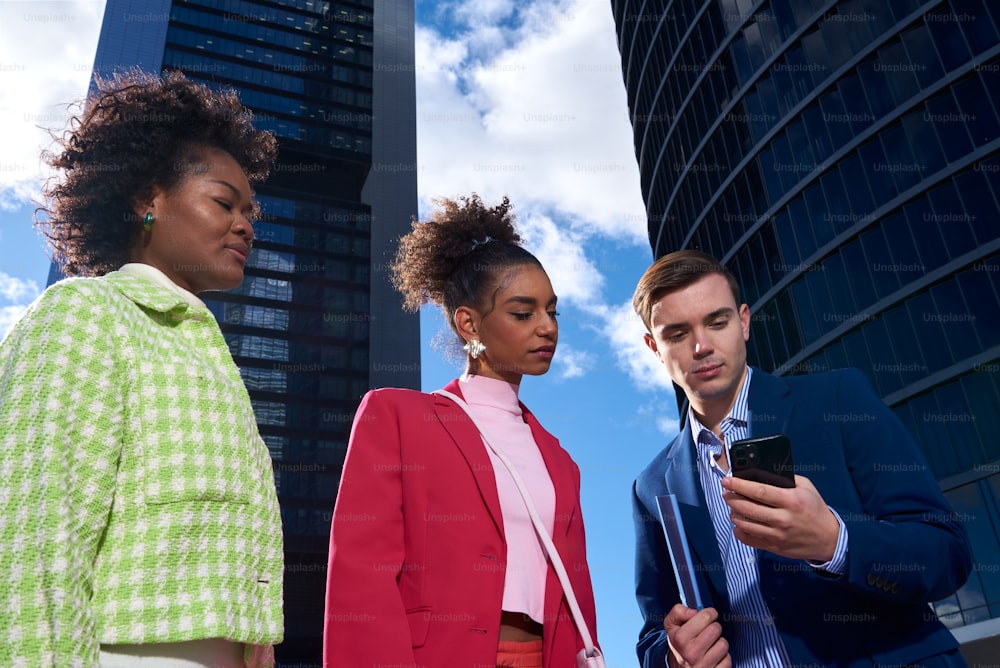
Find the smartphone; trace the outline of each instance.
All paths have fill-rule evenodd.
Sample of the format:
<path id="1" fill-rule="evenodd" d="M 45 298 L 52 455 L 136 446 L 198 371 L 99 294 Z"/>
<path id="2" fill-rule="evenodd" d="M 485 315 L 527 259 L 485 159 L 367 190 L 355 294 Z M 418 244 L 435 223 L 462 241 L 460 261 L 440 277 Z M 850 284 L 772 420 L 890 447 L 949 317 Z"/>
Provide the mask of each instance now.
<path id="1" fill-rule="evenodd" d="M 785 434 L 773 435 L 734 441 L 729 448 L 729 458 L 733 476 L 784 488 L 794 487 L 794 469 L 790 441 Z"/>

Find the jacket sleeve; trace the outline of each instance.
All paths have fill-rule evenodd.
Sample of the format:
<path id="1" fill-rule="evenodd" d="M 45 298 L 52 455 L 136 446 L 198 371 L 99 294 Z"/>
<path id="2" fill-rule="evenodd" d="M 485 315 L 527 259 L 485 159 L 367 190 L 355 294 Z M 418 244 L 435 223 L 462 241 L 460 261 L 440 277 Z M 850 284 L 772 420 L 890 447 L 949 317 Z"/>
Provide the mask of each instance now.
<path id="1" fill-rule="evenodd" d="M 636 481 L 632 491 L 633 515 L 636 538 L 635 558 L 636 598 L 644 621 L 636 648 L 640 666 L 644 668 L 664 668 L 669 650 L 668 640 L 663 625 L 667 610 L 681 600 L 673 576 L 671 562 L 662 533 L 658 516 L 652 509 L 647 508 L 639 496 Z"/>
<path id="2" fill-rule="evenodd" d="M 848 530 L 847 576 L 833 581 L 872 596 L 890 601 L 923 603 L 940 599 L 951 594 L 965 582 L 971 570 L 971 554 L 965 531 L 943 494 L 916 442 L 895 415 L 877 396 L 859 370 L 847 370 L 841 377 L 838 389 L 838 408 L 828 414 L 840 423 L 847 466 L 864 510 L 863 514 L 836 507 Z"/>
<path id="3" fill-rule="evenodd" d="M 324 635 L 324 666 L 330 668 L 349 666 L 364 668 L 380 665 L 411 667 L 416 665 L 407 614 L 397 584 L 405 555 L 401 472 L 400 427 L 395 408 L 378 390 L 365 395 L 355 417 L 332 520 Z"/>
<path id="4" fill-rule="evenodd" d="M 115 494 L 115 482 L 123 431 L 122 369 L 116 368 L 113 340 L 119 327 L 98 301 L 85 299 L 77 288 L 59 283 L 41 296 L 0 345 L 0 573 L 0 601 L 0 665 L 61 666 L 97 666 L 99 646 L 92 604 L 93 566 Z"/>

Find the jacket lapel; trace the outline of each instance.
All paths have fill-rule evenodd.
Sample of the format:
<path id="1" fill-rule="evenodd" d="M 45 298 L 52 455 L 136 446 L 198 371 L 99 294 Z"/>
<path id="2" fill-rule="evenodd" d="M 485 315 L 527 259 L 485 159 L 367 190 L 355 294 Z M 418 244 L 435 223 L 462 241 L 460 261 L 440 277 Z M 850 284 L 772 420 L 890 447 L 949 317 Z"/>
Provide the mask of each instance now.
<path id="1" fill-rule="evenodd" d="M 488 453 L 479 431 L 462 409 L 449 398 L 432 394 L 437 418 L 439 423 L 451 437 L 456 446 L 465 458 L 474 477 L 484 503 L 500 536 L 505 540 L 501 509 L 493 467 Z M 453 379 L 444 389 L 462 398 L 458 381 Z"/>
<path id="2" fill-rule="evenodd" d="M 557 439 L 546 431 L 522 402 L 521 408 L 544 462 L 554 489 L 555 501 L 552 538 L 554 546 L 564 564 L 575 594 L 579 597 L 583 594 L 576 586 L 581 580 L 576 575 L 576 568 L 582 561 L 583 554 L 573 551 L 573 546 L 568 543 L 570 525 L 577 507 L 579 491 L 571 460 L 562 449 Z M 553 654 L 557 627 L 562 624 L 569 624 L 575 628 L 575 622 L 566 607 L 561 617 L 559 613 L 564 593 L 561 584 L 551 565 L 545 588 L 545 630 L 543 634 L 543 658 L 549 662 Z"/>
<path id="3" fill-rule="evenodd" d="M 664 474 L 666 489 L 677 496 L 686 534 L 695 562 L 703 564 L 703 573 L 711 582 L 714 590 L 724 596 L 727 590 L 721 557 L 712 522 L 705 500 L 705 494 L 698 475 L 695 447 L 689 421 L 666 454 L 666 468 Z M 706 593 L 702 591 L 703 600 Z"/>
<path id="4" fill-rule="evenodd" d="M 788 435 L 788 428 L 793 406 L 789 390 L 785 382 L 779 378 L 754 368 L 748 396 L 749 430 L 749 437 L 765 436 L 782 433 Z"/>
<path id="5" fill-rule="evenodd" d="M 553 539 L 557 549 L 567 534 L 579 491 L 576 486 L 575 478 L 567 465 L 567 458 L 562 453 L 558 440 L 543 428 L 532 413 L 521 403 L 521 408 L 531 430 L 533 438 L 541 454 L 554 489 L 555 497 L 555 513 L 553 525 Z"/>

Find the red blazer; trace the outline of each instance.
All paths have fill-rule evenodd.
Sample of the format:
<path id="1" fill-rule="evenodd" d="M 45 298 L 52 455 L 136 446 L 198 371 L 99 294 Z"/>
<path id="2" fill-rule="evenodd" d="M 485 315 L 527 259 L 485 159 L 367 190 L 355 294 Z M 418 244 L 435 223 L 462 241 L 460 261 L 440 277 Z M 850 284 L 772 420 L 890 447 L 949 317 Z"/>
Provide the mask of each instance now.
<path id="1" fill-rule="evenodd" d="M 493 467 L 478 431 L 461 409 L 445 397 L 400 389 L 381 389 L 366 394 L 355 418 L 332 521 L 324 636 L 324 668 L 373 668 L 377 666 L 443 668 L 495 667 L 507 553 Z M 584 530 L 579 501 L 579 470 L 575 463 L 527 409 L 521 406 L 544 460 L 555 489 L 554 543 L 562 557 L 591 633 L 596 637 L 595 607 L 587 563 Z M 569 668 L 576 665 L 575 655 L 583 646 L 554 571 L 550 566 L 545 590 L 543 654 L 546 667 Z M 461 397 L 457 380 L 445 388 Z"/>

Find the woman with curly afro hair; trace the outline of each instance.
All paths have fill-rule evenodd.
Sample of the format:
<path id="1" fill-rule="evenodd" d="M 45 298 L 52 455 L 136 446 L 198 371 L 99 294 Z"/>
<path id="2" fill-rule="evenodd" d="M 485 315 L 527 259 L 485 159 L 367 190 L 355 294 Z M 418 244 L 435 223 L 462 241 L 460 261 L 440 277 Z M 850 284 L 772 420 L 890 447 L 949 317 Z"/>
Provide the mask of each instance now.
<path id="1" fill-rule="evenodd" d="M 282 640 L 282 537 L 270 456 L 258 432 L 247 392 L 213 315 L 196 294 L 239 286 L 253 241 L 252 218 L 256 208 L 251 184 L 265 179 L 277 155 L 274 136 L 256 129 L 233 91 L 215 91 L 175 73 L 158 76 L 131 71 L 99 82 L 48 159 L 59 175 L 47 185 L 39 222 L 68 277 L 46 289 L 0 344 L 0 570 L 5 573 L 0 592 L 0 665 L 167 668 L 210 666 L 225 668 L 273 666 L 273 644 Z"/>
<path id="2" fill-rule="evenodd" d="M 473 196 L 438 200 L 440 209 L 402 238 L 393 269 L 394 281 L 410 310 L 430 301 L 441 307 L 466 356 L 466 372 L 440 391 L 428 394 L 406 389 L 381 389 L 368 392 L 356 413 L 333 515 L 327 587 L 324 667 L 389 665 L 449 668 L 460 666 L 563 667 L 577 665 L 577 655 L 585 645 L 554 566 L 548 558 L 511 470 L 516 471 L 563 561 L 588 630 L 595 632 L 595 614 L 579 499 L 580 475 L 576 464 L 517 397 L 522 377 L 547 373 L 557 346 L 556 295 L 540 262 L 521 246 L 507 198 L 492 208 Z"/>

